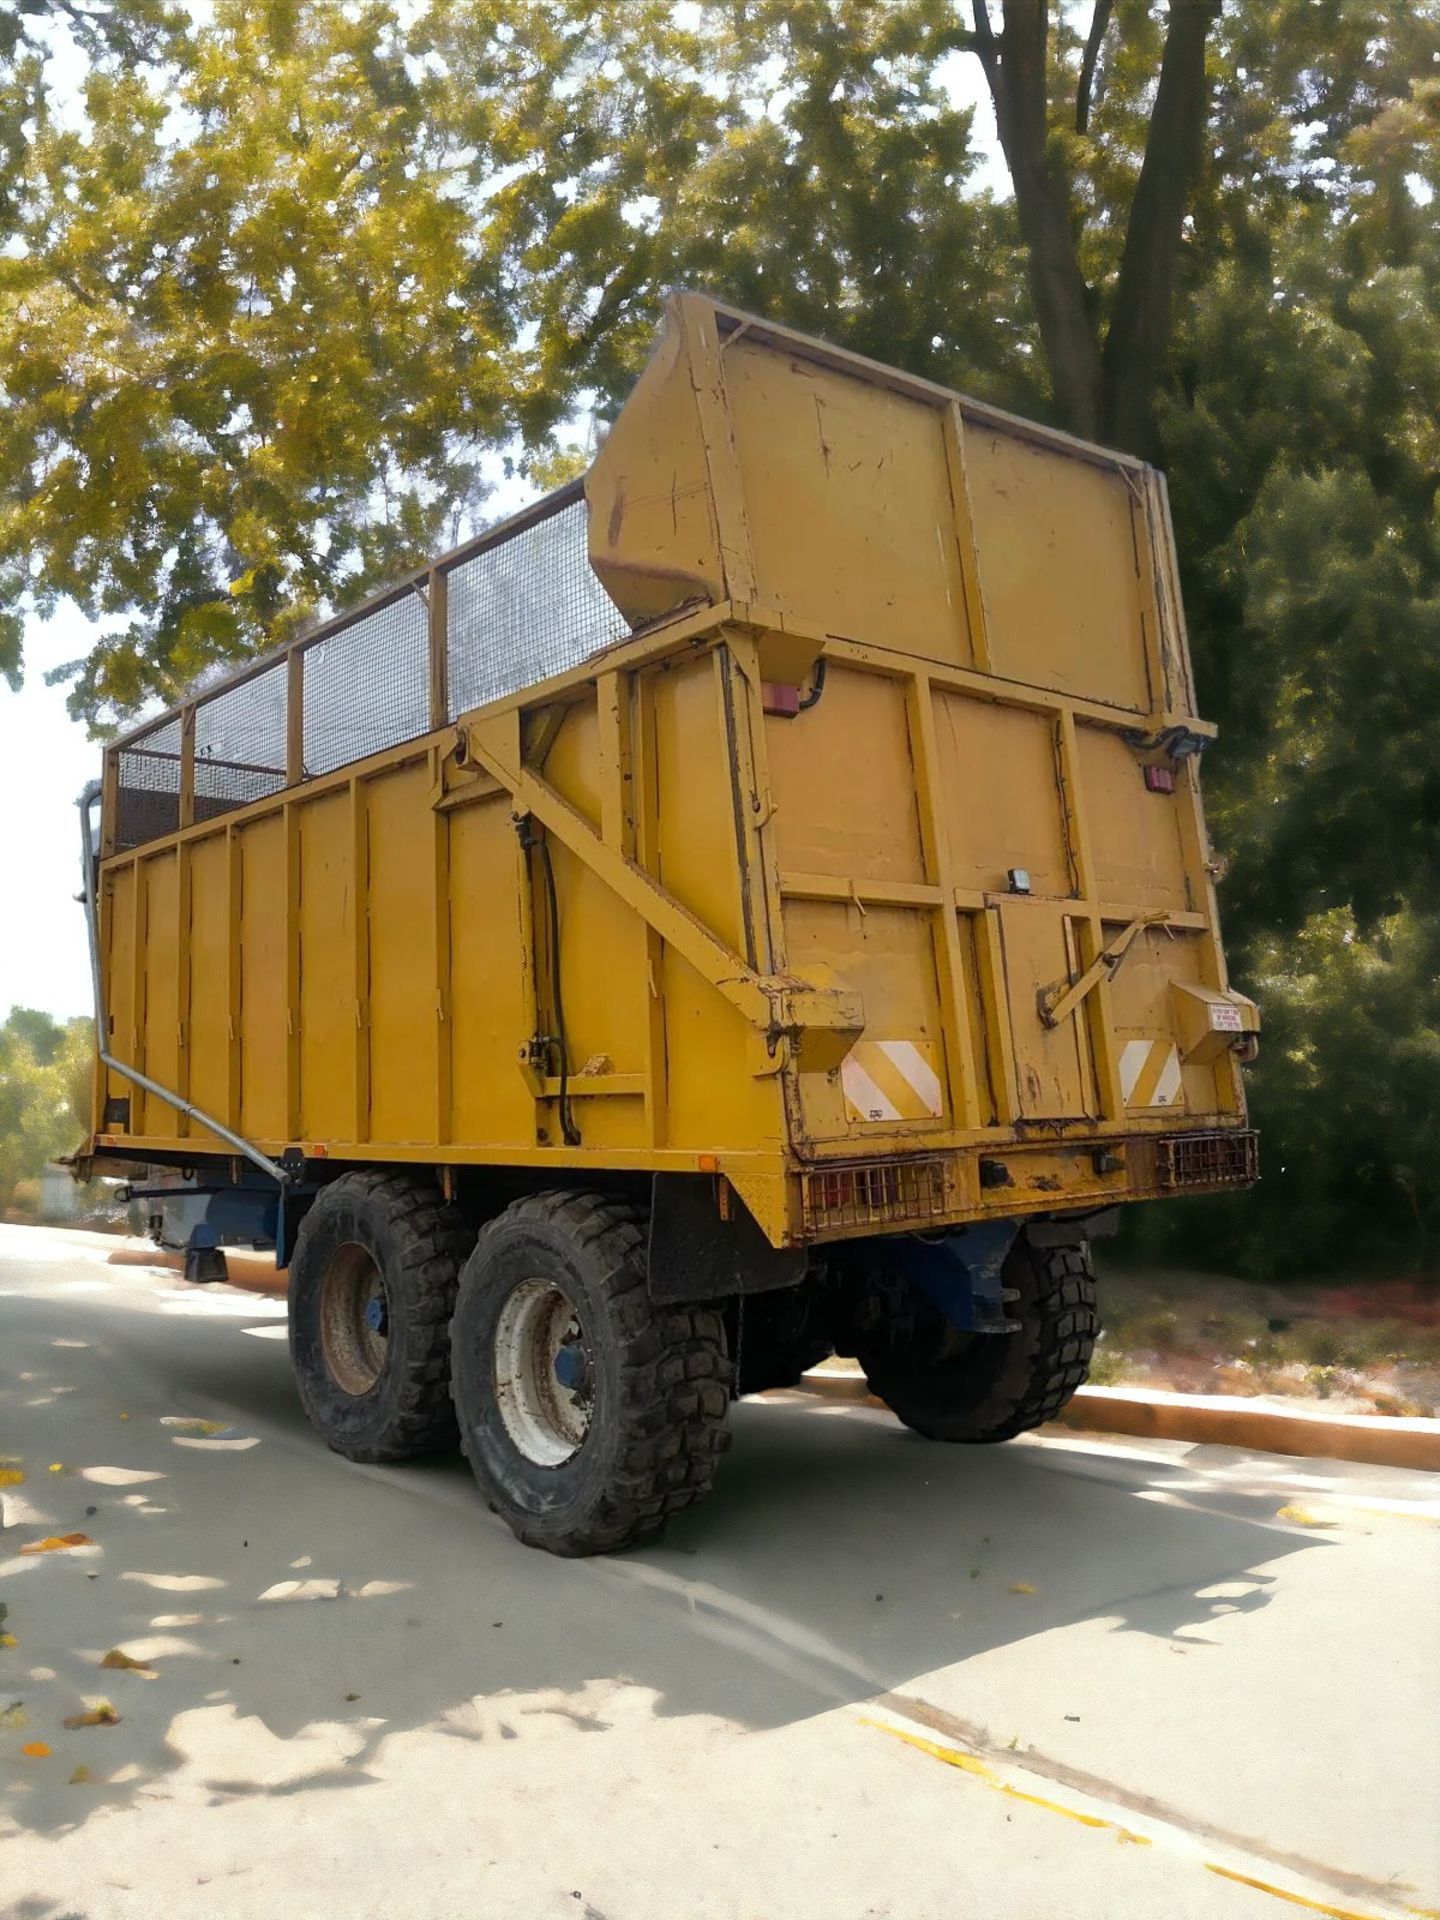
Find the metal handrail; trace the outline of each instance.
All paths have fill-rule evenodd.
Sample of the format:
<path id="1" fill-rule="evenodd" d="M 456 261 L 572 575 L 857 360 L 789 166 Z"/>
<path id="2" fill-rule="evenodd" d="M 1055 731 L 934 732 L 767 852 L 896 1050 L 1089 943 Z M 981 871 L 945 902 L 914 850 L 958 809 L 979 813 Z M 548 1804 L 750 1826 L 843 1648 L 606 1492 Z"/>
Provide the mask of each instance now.
<path id="1" fill-rule="evenodd" d="M 89 782 L 77 801 L 82 829 L 82 896 L 86 918 L 97 1054 L 103 1066 L 194 1120 L 284 1187 L 293 1179 L 291 1173 L 248 1140 L 233 1131 L 203 1109 L 113 1055 L 106 1046 L 107 1023 L 99 945 L 91 812 L 102 791 L 100 782 Z"/>

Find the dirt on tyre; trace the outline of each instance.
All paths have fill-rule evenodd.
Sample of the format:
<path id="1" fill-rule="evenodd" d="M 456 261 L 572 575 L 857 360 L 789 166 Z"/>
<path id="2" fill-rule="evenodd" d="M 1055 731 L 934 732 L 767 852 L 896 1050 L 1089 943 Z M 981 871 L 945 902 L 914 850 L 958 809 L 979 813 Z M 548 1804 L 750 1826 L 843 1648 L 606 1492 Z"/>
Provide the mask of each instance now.
<path id="1" fill-rule="evenodd" d="M 461 1222 L 431 1182 L 363 1170 L 342 1176 L 320 1194 L 300 1225 L 289 1267 L 289 1339 L 296 1382 L 307 1417 L 334 1450 L 356 1461 L 387 1464 L 455 1446 L 457 1435 L 449 1391 L 449 1331 L 459 1267 L 469 1241 Z"/>
<path id="2" fill-rule="evenodd" d="M 899 1275 L 873 1274 L 870 1294 L 884 1309 L 856 1339 L 856 1355 L 872 1390 L 906 1425 L 929 1439 L 963 1443 L 992 1443 L 1007 1440 L 1053 1419 L 1085 1380 L 1098 1331 L 1095 1278 L 1087 1245 L 1035 1248 L 1021 1232 L 1006 1260 L 1001 1279 L 1020 1296 L 1005 1309 L 1020 1327 L 1009 1335 L 958 1332 Z"/>
<path id="3" fill-rule="evenodd" d="M 591 1194 L 545 1193 L 519 1200 L 484 1228 L 461 1274 L 452 1335 L 452 1384 L 462 1446 L 484 1496 L 524 1543 L 561 1555 L 580 1556 L 620 1549 L 661 1527 L 669 1515 L 697 1501 L 710 1487 L 726 1443 L 731 1371 L 722 1314 L 711 1307 L 655 1305 L 647 1287 L 645 1215 L 630 1204 Z"/>

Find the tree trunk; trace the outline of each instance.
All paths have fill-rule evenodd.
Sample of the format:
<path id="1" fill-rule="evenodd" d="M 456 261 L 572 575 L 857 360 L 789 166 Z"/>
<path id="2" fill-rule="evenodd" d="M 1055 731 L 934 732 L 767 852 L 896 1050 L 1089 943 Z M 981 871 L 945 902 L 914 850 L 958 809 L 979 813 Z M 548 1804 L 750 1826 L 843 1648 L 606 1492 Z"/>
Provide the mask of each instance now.
<path id="1" fill-rule="evenodd" d="M 1205 62 L 1208 31 L 1219 9 L 1217 0 L 1171 0 L 1169 25 L 1142 168 L 1131 207 L 1121 265 L 1111 299 L 1109 325 L 1102 358 L 1099 434 L 1107 443 L 1158 462 L 1161 450 L 1154 408 L 1157 385 L 1171 336 L 1174 292 L 1185 215 L 1201 159 L 1208 102 Z"/>
<path id="2" fill-rule="evenodd" d="M 1088 294 L 1075 249 L 1069 186 L 1051 157 L 1047 120 L 1048 0 L 1003 0 L 1003 40 L 995 41 L 985 0 L 973 0 L 976 50 L 984 68 L 995 109 L 998 133 L 1011 177 L 1021 231 L 1026 246 L 1027 274 L 1060 423 L 1078 435 L 1095 438 L 1100 428 L 1101 368 Z"/>

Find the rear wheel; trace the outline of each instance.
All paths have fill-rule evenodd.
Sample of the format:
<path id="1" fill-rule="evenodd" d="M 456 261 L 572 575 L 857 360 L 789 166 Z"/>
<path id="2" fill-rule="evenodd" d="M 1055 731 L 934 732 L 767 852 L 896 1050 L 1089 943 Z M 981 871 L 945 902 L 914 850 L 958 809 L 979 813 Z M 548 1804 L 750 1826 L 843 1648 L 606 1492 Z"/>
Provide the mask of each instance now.
<path id="1" fill-rule="evenodd" d="M 453 1392 L 465 1454 L 488 1501 L 523 1542 L 568 1557 L 625 1547 L 707 1492 L 725 1446 L 731 1371 L 721 1313 L 705 1306 L 655 1306 L 648 1295 L 642 1212 L 625 1203 L 590 1194 L 546 1193 L 519 1200 L 485 1227 L 462 1272 L 452 1335 Z"/>
<path id="2" fill-rule="evenodd" d="M 300 1225 L 289 1269 L 291 1355 L 301 1400 L 310 1421 L 336 1451 L 362 1462 L 393 1462 L 455 1445 L 456 1429 L 449 1394 L 449 1324 L 466 1236 L 458 1218 L 430 1182 L 366 1171 L 344 1175 L 321 1193 Z"/>
<path id="3" fill-rule="evenodd" d="M 873 1392 L 907 1425 L 928 1438 L 950 1442 L 990 1443 L 1005 1440 L 1054 1418 L 1086 1378 L 1098 1329 L 1095 1283 L 1088 1245 L 1034 1248 L 1022 1233 L 1007 1256 L 1002 1281 L 1020 1296 L 1006 1310 L 1021 1326 L 1010 1335 L 959 1332 L 902 1277 L 878 1270 L 870 1276 L 862 1325 L 855 1335 L 856 1354 Z"/>

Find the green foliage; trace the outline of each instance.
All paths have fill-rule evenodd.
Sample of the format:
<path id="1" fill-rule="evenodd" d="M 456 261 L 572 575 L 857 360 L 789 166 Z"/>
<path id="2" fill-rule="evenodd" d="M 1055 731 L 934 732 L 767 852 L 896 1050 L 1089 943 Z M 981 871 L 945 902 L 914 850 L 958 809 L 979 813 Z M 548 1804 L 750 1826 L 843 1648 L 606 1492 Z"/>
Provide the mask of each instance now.
<path id="1" fill-rule="evenodd" d="M 36 1177 L 46 1162 L 80 1145 L 88 1125 L 90 1076 L 93 1057 L 93 1022 L 84 1016 L 61 1024 L 34 1010 L 14 1007 L 0 1029 L 0 1214 L 11 1204 L 18 1182 Z"/>
<path id="2" fill-rule="evenodd" d="M 1258 942 L 1248 983 L 1263 1004 L 1266 1027 L 1261 1061 L 1250 1075 L 1252 1116 L 1265 1146 L 1261 1185 L 1245 1197 L 1193 1199 L 1136 1211 L 1131 1242 L 1142 1254 L 1268 1278 L 1342 1266 L 1361 1271 L 1430 1270 L 1440 1263 L 1440 1134 L 1434 1123 L 1440 1083 L 1440 921 L 1432 914 L 1398 913 L 1363 935 L 1348 910 L 1339 907 L 1308 922 L 1298 935 Z"/>
<path id="3" fill-rule="evenodd" d="M 349 601 L 464 528 L 483 500 L 485 461 L 518 461 L 543 485 L 568 476 L 640 368 L 666 287 L 684 283 L 1030 414 L 1061 417 L 1065 400 L 1032 305 L 1037 242 L 1017 203 L 976 189 L 971 117 L 952 82 L 974 55 L 974 0 L 421 0 L 217 2 L 212 13 L 132 0 L 63 29 L 84 38 L 90 73 L 82 103 L 54 99 L 36 14 L 0 17 L 0 671 L 16 675 L 22 607 L 69 596 L 106 625 L 73 682 L 72 709 L 101 727 Z M 1440 861 L 1440 0 L 1230 0 L 1210 26 L 1205 163 L 1189 187 L 1153 415 L 1169 474 L 1203 711 L 1222 726 L 1205 766 L 1208 814 L 1231 873 L 1222 897 L 1236 981 L 1263 1001 L 1268 1027 L 1251 1081 L 1268 1174 L 1252 1200 L 1144 1210 L 1148 1244 L 1205 1242 L 1246 1270 L 1431 1259 L 1436 1182 L 1422 1145 L 1440 1098 L 1434 1015 Z M 1038 147 L 1047 182 L 1059 194 L 1097 349 L 1111 327 L 1172 12 L 1163 0 L 1103 0 L 1098 13 L 1050 7 Z"/>

